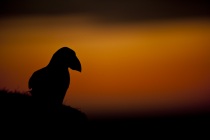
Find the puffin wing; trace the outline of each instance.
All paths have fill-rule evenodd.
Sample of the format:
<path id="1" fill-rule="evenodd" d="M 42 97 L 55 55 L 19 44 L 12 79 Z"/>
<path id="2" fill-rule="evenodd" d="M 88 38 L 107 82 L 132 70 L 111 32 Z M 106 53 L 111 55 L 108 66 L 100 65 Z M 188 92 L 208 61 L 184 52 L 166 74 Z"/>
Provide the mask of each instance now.
<path id="1" fill-rule="evenodd" d="M 44 86 L 44 80 L 45 82 L 47 72 L 46 68 L 42 68 L 42 69 L 35 71 L 30 78 L 28 84 L 28 88 L 31 89 L 31 94 L 36 93 L 33 91 L 42 90 L 43 90 Z"/>

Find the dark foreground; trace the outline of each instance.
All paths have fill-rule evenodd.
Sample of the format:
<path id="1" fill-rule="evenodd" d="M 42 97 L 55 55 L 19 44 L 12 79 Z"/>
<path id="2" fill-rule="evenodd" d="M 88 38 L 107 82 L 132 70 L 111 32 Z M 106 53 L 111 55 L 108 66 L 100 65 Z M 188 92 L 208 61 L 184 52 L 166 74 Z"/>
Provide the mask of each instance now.
<path id="1" fill-rule="evenodd" d="M 86 115 L 78 109 L 73 108 L 69 106 L 63 105 L 57 107 L 51 108 L 43 106 L 38 103 L 28 94 L 21 93 L 17 92 L 12 92 L 5 90 L 0 90 L 0 139 L 2 136 L 2 134 L 6 134 L 7 137 L 12 136 L 10 137 L 21 135 L 19 136 L 24 136 L 30 134 L 30 137 L 27 137 L 30 139 L 36 136 L 40 136 L 47 135 L 49 138 L 58 135 L 62 136 L 74 134 L 76 132 L 84 132 L 88 124 L 88 119 Z"/>
<path id="2" fill-rule="evenodd" d="M 159 116 L 141 117 L 108 119 L 104 119 L 92 120 L 90 126 L 92 131 L 91 136 L 98 136 L 96 137 L 100 139 L 102 138 L 111 139 L 115 138 L 116 139 L 126 139 L 130 140 L 143 139 L 168 139 L 166 140 L 175 139 L 210 139 L 210 113 L 201 113 L 197 114 L 196 114 L 165 116 Z"/>
<path id="3" fill-rule="evenodd" d="M 100 118 L 92 120 L 89 120 L 85 114 L 79 110 L 71 107 L 63 105 L 58 108 L 54 109 L 45 109 L 41 106 L 39 106 L 34 102 L 32 97 L 28 95 L 24 94 L 20 94 L 16 92 L 9 92 L 5 90 L 0 90 L 0 138 L 9 137 L 13 137 L 17 138 L 21 136 L 30 139 L 37 138 L 41 139 L 40 136 L 45 136 L 45 138 L 52 138 L 56 137 L 58 139 L 70 139 L 73 137 L 85 139 L 92 138 L 100 139 L 107 138 L 112 139 L 114 135 L 116 139 L 122 138 L 131 139 L 142 138 L 146 137 L 147 139 L 157 137 L 155 138 L 165 137 L 170 139 L 178 136 L 180 138 L 183 136 L 187 136 L 187 138 L 191 138 L 195 136 L 199 136 L 199 139 L 205 136 L 210 137 L 210 112 L 206 111 L 201 112 L 197 113 L 193 113 L 174 115 L 151 116 L 127 117 L 123 118 L 119 117 L 113 118 Z"/>

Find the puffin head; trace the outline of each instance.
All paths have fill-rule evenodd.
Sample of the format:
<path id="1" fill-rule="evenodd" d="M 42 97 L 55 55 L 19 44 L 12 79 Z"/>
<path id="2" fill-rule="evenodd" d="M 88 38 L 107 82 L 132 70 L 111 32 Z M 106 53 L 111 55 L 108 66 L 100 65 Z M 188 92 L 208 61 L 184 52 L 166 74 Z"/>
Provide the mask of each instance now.
<path id="1" fill-rule="evenodd" d="M 63 67 L 66 68 L 72 68 L 70 69 L 75 70 L 81 72 L 82 69 L 81 64 L 79 60 L 76 55 L 75 51 L 71 49 L 68 47 L 63 47 L 61 48 L 54 53 L 48 66 L 51 66 L 63 68 Z"/>

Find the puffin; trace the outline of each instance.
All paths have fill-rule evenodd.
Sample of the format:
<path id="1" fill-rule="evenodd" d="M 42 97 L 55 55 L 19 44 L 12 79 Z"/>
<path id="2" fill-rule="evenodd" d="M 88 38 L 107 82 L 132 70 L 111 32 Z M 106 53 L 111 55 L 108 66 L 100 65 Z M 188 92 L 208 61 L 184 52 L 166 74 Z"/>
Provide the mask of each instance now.
<path id="1" fill-rule="evenodd" d="M 54 107 L 61 106 L 63 103 L 64 98 L 68 89 L 70 85 L 70 77 L 69 68 L 76 71 L 81 72 L 82 70 L 81 64 L 74 50 L 70 48 L 65 46 L 57 50 L 53 55 L 49 63 L 44 67 L 33 72 L 30 78 L 29 77 L 28 85 L 29 91 L 34 100 L 40 105 L 48 107 Z"/>

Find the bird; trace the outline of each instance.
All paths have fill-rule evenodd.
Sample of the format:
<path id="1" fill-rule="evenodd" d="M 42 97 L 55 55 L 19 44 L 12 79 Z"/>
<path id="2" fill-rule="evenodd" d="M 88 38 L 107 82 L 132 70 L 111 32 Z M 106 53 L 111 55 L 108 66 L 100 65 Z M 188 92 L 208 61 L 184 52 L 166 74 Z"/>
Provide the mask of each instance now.
<path id="1" fill-rule="evenodd" d="M 38 104 L 45 105 L 43 106 L 50 107 L 54 107 L 62 105 L 63 103 L 64 98 L 68 89 L 70 85 L 70 74 L 68 68 L 81 72 L 82 69 L 80 61 L 77 56 L 74 50 L 70 48 L 65 46 L 57 50 L 53 55 L 49 63 L 44 67 L 33 72 L 28 82 L 28 87 L 32 96 Z"/>

